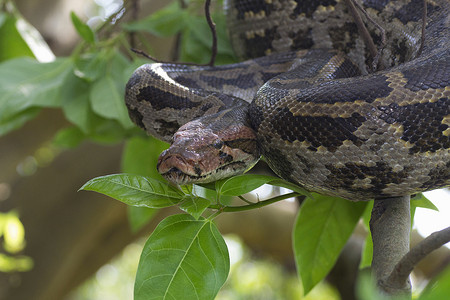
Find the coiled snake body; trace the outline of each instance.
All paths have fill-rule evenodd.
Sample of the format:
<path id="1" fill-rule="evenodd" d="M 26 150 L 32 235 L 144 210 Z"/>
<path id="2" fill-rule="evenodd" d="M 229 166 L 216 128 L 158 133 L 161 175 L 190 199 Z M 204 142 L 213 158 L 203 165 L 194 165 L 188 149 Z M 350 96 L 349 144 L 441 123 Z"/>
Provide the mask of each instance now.
<path id="1" fill-rule="evenodd" d="M 228 3 L 231 39 L 242 56 L 267 55 L 237 64 L 213 67 L 204 67 L 169 64 L 148 64 L 137 69 L 127 84 L 125 100 L 132 120 L 150 134 L 173 144 L 160 158 L 157 169 L 167 178 L 176 183 L 206 182 L 243 172 L 252 166 L 263 155 L 273 171 L 283 178 L 320 193 L 358 200 L 407 195 L 450 185 L 450 34 L 449 23 L 450 3 L 446 0 L 429 1 L 423 51 L 419 54 L 423 6 L 422 0 L 365 0 L 361 2 L 371 17 L 386 30 L 386 44 L 380 57 L 380 65 L 385 69 L 370 74 L 370 56 L 344 3 L 338 0 L 319 0 L 314 2 L 283 0 L 247 0 Z M 380 31 L 366 21 L 376 42 L 381 40 Z M 298 48 L 313 48 L 309 50 L 291 51 Z"/>

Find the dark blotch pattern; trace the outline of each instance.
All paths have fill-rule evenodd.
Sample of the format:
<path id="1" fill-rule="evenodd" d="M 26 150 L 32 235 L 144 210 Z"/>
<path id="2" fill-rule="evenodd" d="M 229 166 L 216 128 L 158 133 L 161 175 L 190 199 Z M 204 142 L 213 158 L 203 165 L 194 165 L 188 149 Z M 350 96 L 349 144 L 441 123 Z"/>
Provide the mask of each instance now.
<path id="1" fill-rule="evenodd" d="M 251 125 L 251 127 L 257 132 L 258 132 L 260 124 L 264 119 L 264 112 L 262 108 L 258 106 L 253 103 L 251 103 L 249 109 L 249 116 L 252 116 L 249 118 Z"/>
<path id="2" fill-rule="evenodd" d="M 411 68 L 404 70 L 403 73 L 404 77 L 408 80 L 405 86 L 405 88 L 415 91 L 433 89 L 444 88 L 450 85 L 450 77 L 448 72 L 450 71 L 450 59 L 447 58 L 450 56 L 450 48 L 439 57 L 435 57 L 429 61 L 418 64 Z"/>
<path id="3" fill-rule="evenodd" d="M 430 179 L 424 183 L 421 187 L 421 188 L 425 189 L 436 188 L 440 188 L 445 187 L 448 183 L 450 179 L 450 162 L 446 162 L 448 163 L 444 166 L 430 170 L 428 176 L 430 176 Z"/>
<path id="4" fill-rule="evenodd" d="M 325 82 L 320 86 L 306 90 L 298 94 L 297 99 L 300 102 L 326 103 L 332 104 L 336 102 L 353 102 L 357 100 L 362 100 L 371 104 L 376 99 L 386 97 L 392 92 L 393 88 L 388 86 L 387 78 L 383 75 L 373 75 L 368 79 L 355 78 L 353 81 L 344 83 L 331 81 L 329 82 Z"/>
<path id="5" fill-rule="evenodd" d="M 375 166 L 369 167 L 361 164 L 353 163 L 346 163 L 344 167 L 338 168 L 329 164 L 325 166 L 331 173 L 331 174 L 327 176 L 326 185 L 332 188 L 344 189 L 356 193 L 366 194 L 366 193 L 379 195 L 381 197 L 384 195 L 380 192 L 389 185 L 387 184 L 399 184 L 409 177 L 408 175 L 411 168 L 406 167 L 401 171 L 395 172 L 386 162 L 377 162 Z M 370 178 L 372 187 L 365 189 L 357 188 L 353 187 L 355 180 L 361 180 L 366 178 Z"/>
<path id="6" fill-rule="evenodd" d="M 257 149 L 257 147 L 256 140 L 248 139 L 235 139 L 237 140 L 226 141 L 225 143 L 228 147 L 236 149 L 240 149 L 246 153 L 252 154 L 256 153 Z"/>
<path id="7" fill-rule="evenodd" d="M 448 125 L 442 123 L 443 118 L 450 113 L 450 103 L 448 98 L 442 98 L 433 103 L 420 103 L 412 105 L 400 106 L 396 104 L 392 104 L 388 106 L 380 106 L 378 109 L 383 112 L 379 117 L 389 124 L 397 122 L 403 125 L 403 134 L 401 138 L 405 141 L 409 142 L 414 145 L 409 151 L 410 153 L 427 152 L 435 152 L 440 149 L 446 149 L 450 148 L 450 137 L 443 135 L 443 131 L 447 129 Z"/>
<path id="8" fill-rule="evenodd" d="M 143 129 L 145 129 L 145 126 L 143 122 L 143 116 L 139 111 L 137 108 L 132 108 L 127 104 L 126 104 L 127 106 L 130 119 L 139 127 Z"/>
<path id="9" fill-rule="evenodd" d="M 215 76 L 212 76 L 200 75 L 200 80 L 201 80 L 208 83 L 209 85 L 214 86 L 215 89 L 223 89 L 225 85 L 232 86 L 239 88 L 245 89 L 250 87 L 251 88 L 255 86 L 256 84 L 254 80 L 254 74 L 242 74 L 234 78 L 228 79 Z"/>
<path id="10" fill-rule="evenodd" d="M 422 19 L 423 4 L 423 0 L 410 0 L 408 3 L 395 12 L 394 16 L 399 19 L 402 23 L 406 24 L 410 21 L 416 22 Z M 434 14 L 436 10 L 441 8 L 431 4 L 428 0 L 427 7 L 427 14 L 430 15 Z"/>
<path id="11" fill-rule="evenodd" d="M 147 86 L 140 89 L 139 93 L 136 98 L 138 102 L 145 101 L 150 103 L 153 109 L 157 110 L 161 110 L 166 108 L 181 109 L 188 109 L 196 107 L 202 104 L 201 102 L 194 102 L 189 99 L 190 98 L 177 96 L 168 91 L 164 91 L 155 87 L 151 86 Z"/>
<path id="12" fill-rule="evenodd" d="M 331 38 L 333 46 L 333 49 L 348 53 L 349 49 L 353 49 L 355 46 L 355 41 L 359 35 L 357 25 L 353 22 L 350 23 L 345 23 L 341 26 L 337 27 L 330 27 L 329 31 L 329 35 Z M 350 35 L 350 38 L 347 36 Z"/>
<path id="13" fill-rule="evenodd" d="M 250 58 L 265 56 L 266 54 L 266 50 L 273 50 L 272 45 L 272 41 L 276 39 L 277 31 L 277 25 L 272 28 L 264 30 L 264 36 L 256 35 L 252 38 L 248 39 L 243 33 L 240 38 L 245 44 L 244 49 L 246 48 L 245 57 Z"/>
<path id="14" fill-rule="evenodd" d="M 312 28 L 308 28 L 307 30 L 299 30 L 296 32 L 292 32 L 289 34 L 292 41 L 291 50 L 303 49 L 307 49 L 312 48 L 314 44 L 312 36 Z"/>
<path id="15" fill-rule="evenodd" d="M 237 19 L 242 20 L 246 19 L 245 18 L 245 13 L 248 12 L 259 13 L 260 11 L 264 11 L 267 17 L 268 16 L 270 15 L 271 11 L 273 11 L 273 5 L 269 3 L 268 3 L 264 0 L 251 0 L 249 1 L 234 1 L 234 6 L 238 12 Z"/>
<path id="16" fill-rule="evenodd" d="M 292 182 L 297 182 L 292 176 L 293 167 L 290 161 L 277 149 L 268 147 L 267 149 L 264 149 L 263 153 L 271 168 L 277 175 L 286 180 L 290 180 Z"/>
<path id="17" fill-rule="evenodd" d="M 318 6 L 322 5 L 323 6 L 328 6 L 332 5 L 332 6 L 336 5 L 337 2 L 334 0 L 326 0 L 310 1 L 300 0 L 296 0 L 294 1 L 298 4 L 297 5 L 294 10 L 293 15 L 298 15 L 302 13 L 304 13 L 307 18 L 312 17 L 313 13 L 317 10 Z"/>
<path id="18" fill-rule="evenodd" d="M 311 145 L 309 150 L 316 151 L 319 146 L 324 146 L 331 152 L 336 151 L 338 147 L 342 145 L 343 141 L 348 140 L 352 141 L 355 145 L 360 146 L 364 142 L 353 134 L 361 125 L 366 119 L 355 112 L 350 118 L 334 118 L 326 116 L 319 117 L 301 116 L 295 116 L 286 108 L 280 108 L 276 117 L 270 121 L 274 129 L 281 138 L 292 143 L 296 140 L 301 142 L 308 141 Z"/>

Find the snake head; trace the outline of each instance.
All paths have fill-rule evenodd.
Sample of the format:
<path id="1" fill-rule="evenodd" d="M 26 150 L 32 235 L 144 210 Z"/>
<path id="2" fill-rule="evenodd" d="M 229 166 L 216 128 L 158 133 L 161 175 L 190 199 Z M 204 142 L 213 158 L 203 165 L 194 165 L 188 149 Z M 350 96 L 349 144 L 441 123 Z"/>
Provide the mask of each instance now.
<path id="1" fill-rule="evenodd" d="M 259 153 L 256 142 L 256 134 L 250 127 L 238 122 L 229 122 L 223 119 L 220 126 L 216 123 L 210 125 L 211 118 L 218 117 L 213 115 L 201 118 L 190 122 L 184 125 L 174 134 L 172 145 L 160 155 L 157 166 L 158 172 L 168 180 L 176 184 L 205 183 L 243 173 L 254 165 L 259 159 Z M 223 118 L 222 113 L 219 118 Z"/>

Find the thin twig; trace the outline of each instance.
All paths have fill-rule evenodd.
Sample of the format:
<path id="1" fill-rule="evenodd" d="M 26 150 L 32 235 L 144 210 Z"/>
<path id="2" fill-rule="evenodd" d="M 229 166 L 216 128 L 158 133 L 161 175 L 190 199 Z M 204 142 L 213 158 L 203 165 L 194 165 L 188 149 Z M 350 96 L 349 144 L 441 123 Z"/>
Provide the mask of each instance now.
<path id="1" fill-rule="evenodd" d="M 378 51 L 365 25 L 354 4 L 354 0 L 345 0 L 345 2 L 351 13 L 357 26 L 360 33 L 365 43 L 368 48 L 374 62 L 377 55 Z"/>
<path id="2" fill-rule="evenodd" d="M 433 233 L 426 238 L 418 244 L 406 254 L 402 258 L 396 265 L 386 281 L 386 282 L 395 286 L 403 284 L 408 278 L 410 274 L 419 261 L 426 257 L 428 254 L 442 246 L 450 241 L 450 227 Z"/>
<path id="3" fill-rule="evenodd" d="M 352 0 L 353 2 L 364 15 L 368 21 L 372 23 L 380 32 L 381 36 L 381 43 L 379 47 L 378 48 L 377 53 L 373 59 L 372 65 L 372 69 L 375 71 L 377 68 L 378 63 L 381 56 L 382 51 L 384 48 L 386 44 L 386 32 L 384 28 L 380 25 L 371 17 L 360 3 L 354 0 Z"/>
<path id="4" fill-rule="evenodd" d="M 233 212 L 250 210 L 260 208 L 279 201 L 298 196 L 300 194 L 295 192 L 291 192 L 291 193 L 280 195 L 267 200 L 262 201 L 248 205 L 238 206 L 229 206 L 215 205 L 211 205 L 207 208 L 212 209 L 216 209 L 221 210 L 224 212 Z"/>
<path id="5" fill-rule="evenodd" d="M 210 60 L 208 64 L 210 66 L 214 66 L 215 61 L 217 53 L 217 37 L 215 25 L 211 17 L 210 10 L 210 5 L 211 1 L 210 0 L 206 0 L 205 5 L 205 16 L 208 24 L 211 30 L 212 36 L 212 51 Z"/>
<path id="6" fill-rule="evenodd" d="M 172 48 L 171 54 L 170 56 L 172 61 L 176 61 L 179 59 L 180 55 L 180 51 L 182 34 L 181 32 L 178 32 L 175 37 L 175 40 L 174 45 Z M 181 9 L 185 10 L 187 7 L 186 2 L 183 0 L 179 0 L 179 4 L 181 8 Z"/>
<path id="7" fill-rule="evenodd" d="M 139 4 L 139 0 L 132 0 L 131 9 L 131 17 L 133 21 L 136 21 L 138 18 Z M 136 34 L 133 30 L 129 35 L 130 43 L 131 48 L 135 48 L 136 44 Z"/>
<path id="8" fill-rule="evenodd" d="M 210 6 L 211 0 L 206 0 L 205 5 L 205 16 L 212 33 L 212 49 L 211 58 L 209 62 L 205 64 L 201 64 L 188 62 L 168 62 L 157 59 L 141 50 L 137 49 L 130 49 L 135 53 L 143 56 L 148 59 L 152 60 L 158 63 L 164 63 L 182 65 L 205 66 L 214 66 L 215 59 L 217 54 L 217 36 L 214 22 L 212 20 L 210 12 Z"/>
<path id="9" fill-rule="evenodd" d="M 427 20 L 427 0 L 423 0 L 424 5 L 423 12 L 422 22 L 421 37 L 421 43 L 416 57 L 420 56 L 423 50 L 425 42 L 425 32 Z"/>

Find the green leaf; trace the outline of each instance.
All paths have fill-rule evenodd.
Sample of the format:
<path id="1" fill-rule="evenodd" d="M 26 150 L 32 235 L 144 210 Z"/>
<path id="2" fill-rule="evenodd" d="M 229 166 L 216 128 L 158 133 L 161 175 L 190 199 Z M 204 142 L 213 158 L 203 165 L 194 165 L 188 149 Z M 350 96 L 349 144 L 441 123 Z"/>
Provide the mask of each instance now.
<path id="1" fill-rule="evenodd" d="M 154 179 L 137 175 L 127 174 L 114 174 L 95 178 L 90 180 L 79 189 L 82 190 L 88 190 L 98 192 L 106 195 L 132 206 L 154 208 L 159 208 L 172 206 L 178 203 L 184 195 L 181 191 L 167 184 Z"/>
<path id="2" fill-rule="evenodd" d="M 80 18 L 72 11 L 70 15 L 71 17 L 72 22 L 76 30 L 82 39 L 91 44 L 95 44 L 95 37 L 94 33 L 90 27 L 80 20 Z"/>
<path id="3" fill-rule="evenodd" d="M 127 140 L 123 152 L 121 166 L 122 172 L 142 175 L 151 177 L 155 179 L 164 180 L 162 176 L 156 171 L 157 158 L 162 151 L 167 148 L 168 144 L 155 139 L 152 137 L 141 137 L 137 136 Z M 128 213 L 129 223 L 134 233 L 150 221 L 158 210 L 142 207 L 128 206 Z"/>
<path id="4" fill-rule="evenodd" d="M 65 116 L 68 120 L 81 129 L 82 132 L 87 135 L 93 131 L 94 125 L 99 119 L 93 112 L 90 106 L 89 99 L 89 88 L 90 86 L 88 82 L 76 76 L 72 72 L 66 76 L 66 77 L 63 83 L 64 88 L 61 93 L 62 103 L 62 108 Z"/>
<path id="5" fill-rule="evenodd" d="M 25 124 L 28 121 L 36 117 L 40 111 L 42 109 L 33 107 L 34 108 L 29 108 L 20 112 L 19 113 L 2 120 L 0 120 L 0 136 L 4 135 L 11 131 L 19 128 Z"/>
<path id="6" fill-rule="evenodd" d="M 94 53 L 87 53 L 75 59 L 75 75 L 88 81 L 93 81 L 105 74 L 106 68 L 107 63 L 105 51 L 102 51 Z"/>
<path id="7" fill-rule="evenodd" d="M 363 248 L 362 255 L 359 266 L 360 270 L 361 269 L 372 266 L 371 265 L 373 256 L 373 245 L 371 233 L 369 226 L 369 224 L 371 216 L 371 212 L 373 207 L 374 202 L 372 199 L 367 205 L 365 209 L 362 217 L 363 223 L 365 226 L 367 230 L 368 234 L 367 234 Z"/>
<path id="8" fill-rule="evenodd" d="M 450 267 L 448 267 L 440 273 L 436 279 L 430 282 L 421 295 L 417 300 L 430 300 L 443 299 L 447 299 L 450 294 Z"/>
<path id="9" fill-rule="evenodd" d="M 293 244 L 297 269 L 302 282 L 305 294 L 306 294 L 319 282 L 327 275 L 335 263 L 343 247 L 351 235 L 367 204 L 366 202 L 351 202 L 340 198 L 315 195 L 315 201 L 308 197 L 301 206 L 295 225 L 293 233 Z"/>
<path id="10" fill-rule="evenodd" d="M 412 198 L 411 201 L 411 206 L 424 208 L 434 210 L 439 212 L 439 209 L 427 198 L 421 193 Z"/>
<path id="11" fill-rule="evenodd" d="M 134 126 L 129 117 L 127 109 L 124 100 L 124 85 L 118 85 L 110 75 L 106 74 L 103 78 L 93 83 L 90 94 L 90 98 L 93 111 L 104 118 L 118 120 L 124 128 L 130 128 Z"/>
<path id="12" fill-rule="evenodd" d="M 63 148 L 74 148 L 78 146 L 85 138 L 85 136 L 81 130 L 77 127 L 67 127 L 69 128 L 64 128 L 58 131 L 54 137 L 52 142 L 55 146 Z"/>
<path id="13" fill-rule="evenodd" d="M 137 272 L 134 291 L 135 300 L 168 299 L 200 299 L 205 300 L 214 299 L 227 277 L 229 270 L 229 259 L 227 247 L 222 237 L 214 224 L 207 220 L 195 220 L 191 215 L 173 215 L 163 220 L 157 227 L 147 241 L 142 252 Z"/>
<path id="14" fill-rule="evenodd" d="M 40 63 L 35 60 L 28 58 L 19 58 L 6 61 L 0 64 L 0 124 L 4 123 L 24 111 L 34 107 L 56 107 L 60 105 L 61 101 L 61 93 L 65 76 L 72 70 L 72 65 L 70 60 L 66 58 L 59 59 L 51 63 Z"/>
<path id="15" fill-rule="evenodd" d="M 130 228 L 133 233 L 137 232 L 151 220 L 152 220 L 158 211 L 158 209 L 143 207 L 128 206 L 127 209 L 128 219 L 130 226 Z"/>
<path id="16" fill-rule="evenodd" d="M 194 217 L 195 219 L 199 219 L 199 218 L 206 209 L 211 203 L 209 200 L 201 197 L 190 196 L 189 194 L 183 201 L 180 205 L 179 208 L 188 213 Z"/>
<path id="17" fill-rule="evenodd" d="M 186 22 L 189 16 L 186 10 L 180 8 L 178 2 L 173 2 L 173 3 L 158 11 L 154 13 L 148 17 L 144 19 L 126 24 L 123 25 L 123 28 L 129 31 L 144 31 L 149 32 L 158 36 L 166 37 L 174 35 L 186 26 Z"/>
<path id="18" fill-rule="evenodd" d="M 33 53 L 18 31 L 16 26 L 17 18 L 4 12 L 0 12 L 0 14 L 2 21 L 0 25 L 0 61 L 3 61 L 17 57 L 23 56 L 34 57 Z"/>
<path id="19" fill-rule="evenodd" d="M 271 176 L 262 175 L 245 174 L 241 175 L 235 176 L 225 179 L 216 182 L 216 189 L 220 195 L 233 196 L 238 196 L 250 192 L 255 189 L 267 183 L 279 179 Z"/>

